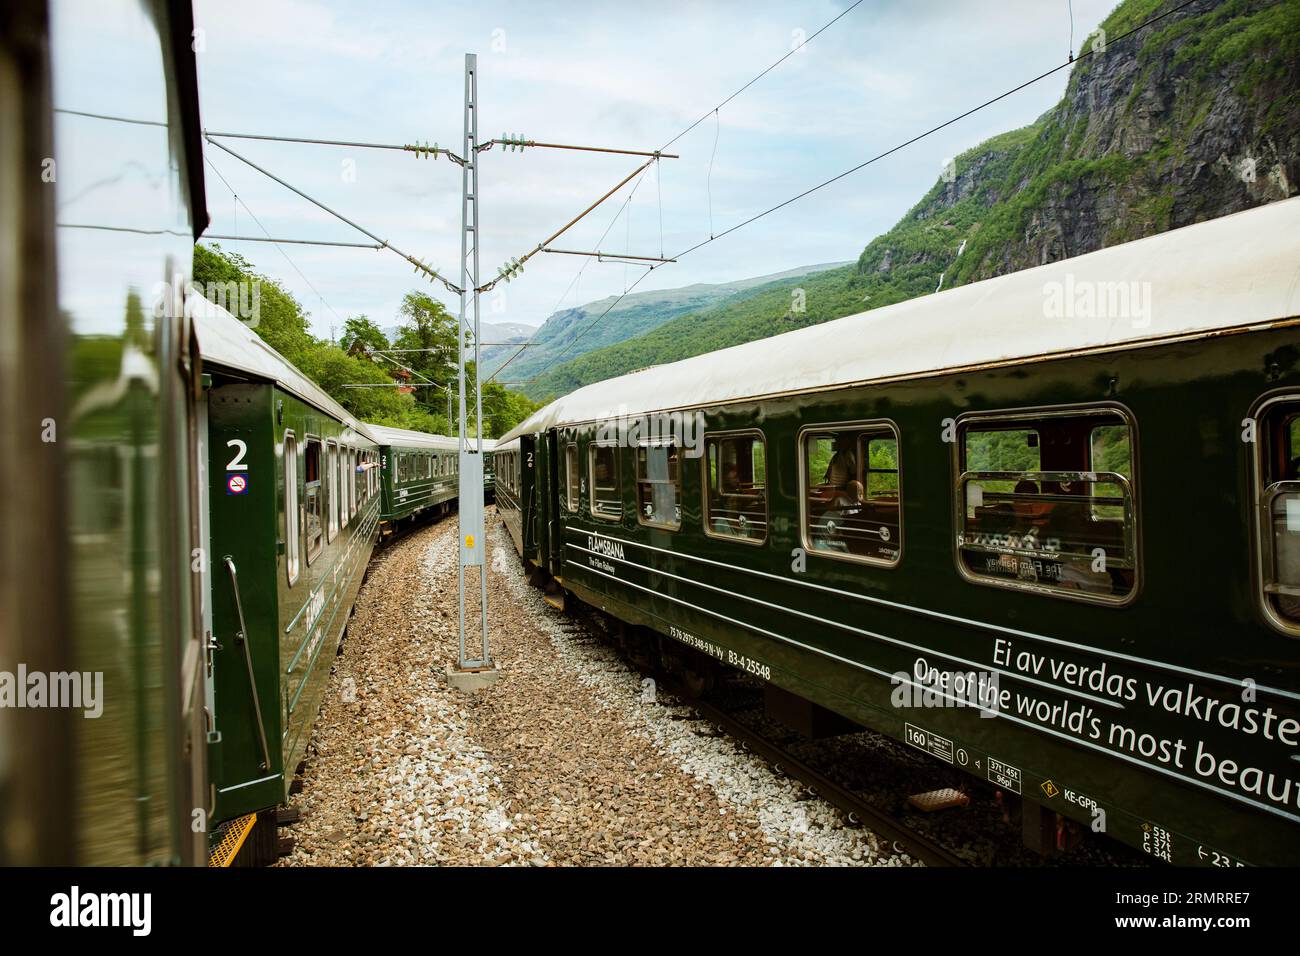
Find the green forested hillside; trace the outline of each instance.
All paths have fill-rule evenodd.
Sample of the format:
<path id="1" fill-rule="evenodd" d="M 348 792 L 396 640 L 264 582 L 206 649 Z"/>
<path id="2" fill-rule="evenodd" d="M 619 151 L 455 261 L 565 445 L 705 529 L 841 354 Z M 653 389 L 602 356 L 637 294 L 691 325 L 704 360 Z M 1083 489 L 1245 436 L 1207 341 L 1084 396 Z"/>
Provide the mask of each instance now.
<path id="1" fill-rule="evenodd" d="M 1178 6 L 1178 0 L 1124 0 L 1101 26 L 1110 43 L 1076 63 L 1060 103 L 1028 127 L 999 135 L 958 156 L 951 176 L 943 177 L 889 231 L 868 243 L 855 265 L 769 286 L 721 305 L 674 319 L 649 333 L 554 366 L 525 387 L 533 399 L 558 396 L 590 382 L 890 304 L 916 296 L 1069 257 L 1300 193 L 1300 2 L 1296 0 L 1201 0 L 1121 41 L 1113 40 L 1162 11 Z M 794 289 L 804 290 L 806 313 L 790 312 Z M 1090 51 L 1101 36 L 1085 38 L 1081 48 Z"/>
<path id="2" fill-rule="evenodd" d="M 723 303 L 746 298 L 752 291 L 783 280 L 790 280 L 831 268 L 838 264 L 825 264 L 800 267 L 770 275 L 717 284 L 698 284 L 672 289 L 634 292 L 619 299 L 613 296 L 554 313 L 531 339 L 529 348 L 512 361 L 504 380 L 523 381 L 561 360 L 568 360 L 649 332 L 679 315 L 696 313 Z M 486 376 L 495 372 L 517 349 L 505 348 L 485 351 L 483 360 Z M 608 311 L 599 322 L 594 321 Z"/>

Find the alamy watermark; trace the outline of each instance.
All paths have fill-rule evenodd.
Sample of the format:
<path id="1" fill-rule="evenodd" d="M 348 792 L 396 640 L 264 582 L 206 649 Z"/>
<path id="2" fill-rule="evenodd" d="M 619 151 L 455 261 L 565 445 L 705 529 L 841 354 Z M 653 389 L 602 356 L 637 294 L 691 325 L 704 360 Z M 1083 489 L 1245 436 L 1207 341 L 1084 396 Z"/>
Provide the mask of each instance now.
<path id="1" fill-rule="evenodd" d="M 999 687 L 999 674 L 995 671 L 948 671 L 934 667 L 922 656 L 914 661 L 911 673 L 900 671 L 891 675 L 891 704 L 897 708 L 973 708 L 979 710 L 981 717 L 991 718 L 996 716 L 1000 706 Z"/>
<path id="2" fill-rule="evenodd" d="M 181 315 L 190 296 L 202 297 L 222 308 L 251 328 L 256 328 L 260 323 L 260 281 L 255 280 L 197 283 L 186 279 L 182 273 L 175 273 L 170 281 L 161 281 L 154 286 L 152 298 L 154 317 L 161 318 L 167 315 Z"/>
<path id="3" fill-rule="evenodd" d="M 1127 320 L 1133 328 L 1141 329 L 1150 326 L 1152 315 L 1152 291 L 1150 281 L 1100 281 L 1079 279 L 1072 273 L 1067 273 L 1063 281 L 1050 281 L 1043 284 L 1043 309 L 1045 317 L 1053 319 L 1116 319 Z"/>
<path id="4" fill-rule="evenodd" d="M 619 407 L 617 414 L 605 416 L 599 420 L 595 439 L 598 444 L 615 444 L 625 447 L 634 447 L 647 444 L 671 444 L 682 449 L 687 457 L 698 458 L 703 454 L 702 441 L 704 429 L 704 416 L 702 412 L 662 412 L 650 414 L 628 415 L 626 405 Z"/>
<path id="5" fill-rule="evenodd" d="M 19 663 L 16 672 L 0 671 L 0 707 L 17 709 L 40 708 L 82 709 L 84 718 L 97 719 L 103 714 L 103 672 L 57 672 L 29 671 L 25 663 Z"/>

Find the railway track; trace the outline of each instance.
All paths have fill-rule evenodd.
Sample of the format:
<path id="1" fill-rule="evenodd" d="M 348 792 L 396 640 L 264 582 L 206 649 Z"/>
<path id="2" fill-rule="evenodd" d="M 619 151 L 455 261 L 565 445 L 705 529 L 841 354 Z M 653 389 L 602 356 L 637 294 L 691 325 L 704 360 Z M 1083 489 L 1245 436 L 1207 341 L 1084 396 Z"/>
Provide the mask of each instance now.
<path id="1" fill-rule="evenodd" d="M 776 769 L 803 783 L 814 795 L 833 805 L 845 814 L 850 823 L 867 827 L 882 837 L 894 842 L 896 851 L 904 852 L 929 866 L 950 867 L 969 867 L 969 862 L 890 814 L 873 805 L 847 788 L 837 783 L 793 755 L 779 744 L 743 723 L 726 710 L 702 699 L 693 699 L 670 679 L 660 676 L 655 679 L 666 681 L 665 686 L 685 702 L 705 719 L 715 724 L 720 730 L 769 763 Z"/>
<path id="2" fill-rule="evenodd" d="M 624 656 L 627 662 L 694 711 L 705 721 L 713 724 L 720 732 L 769 764 L 778 772 L 802 783 L 812 794 L 840 810 L 850 824 L 867 828 L 882 838 L 893 842 L 895 851 L 906 854 L 928 866 L 943 867 L 966 867 L 972 864 L 940 843 L 820 772 L 776 741 L 737 718 L 731 711 L 690 692 L 679 680 L 661 668 L 649 668 Z M 569 618 L 580 622 L 593 640 L 604 640 L 604 630 L 592 617 L 600 612 L 585 606 L 574 607 Z"/>

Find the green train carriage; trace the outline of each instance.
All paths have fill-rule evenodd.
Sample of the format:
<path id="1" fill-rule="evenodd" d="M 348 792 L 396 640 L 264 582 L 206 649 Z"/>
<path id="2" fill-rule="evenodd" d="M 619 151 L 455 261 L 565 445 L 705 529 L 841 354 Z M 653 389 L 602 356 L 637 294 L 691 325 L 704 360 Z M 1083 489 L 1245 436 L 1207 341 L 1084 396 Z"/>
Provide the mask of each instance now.
<path id="1" fill-rule="evenodd" d="M 495 455 L 496 441 L 492 439 L 481 439 L 481 453 L 483 457 L 483 477 L 484 501 L 489 503 L 494 500 L 495 490 Z M 477 447 L 478 441 L 472 438 L 468 443 L 470 448 Z"/>
<path id="2" fill-rule="evenodd" d="M 381 499 L 380 532 L 383 537 L 391 536 L 401 526 L 421 516 L 442 516 L 454 509 L 458 491 L 458 441 L 453 438 L 386 426 L 368 425 L 380 447 Z"/>
<path id="3" fill-rule="evenodd" d="M 718 665 L 737 666 L 810 703 L 891 735 L 1022 800 L 1027 837 L 1054 842 L 1062 819 L 1099 830 L 1176 865 L 1288 864 L 1300 861 L 1300 517 L 1300 284 L 1300 200 L 1293 199 L 1205 224 L 592 385 L 554 402 L 500 441 L 497 474 L 499 512 L 524 558 L 581 600 L 658 634 L 663 658 L 706 682 Z M 1104 305 L 1118 287 L 1129 295 L 1127 312 Z"/>
<path id="4" fill-rule="evenodd" d="M 210 717 L 209 768 L 213 789 L 213 824 L 239 820 L 246 829 L 256 820 L 261 838 L 255 851 L 267 857 L 266 836 L 274 848 L 275 808 L 286 800 L 296 767 L 303 758 L 333 662 L 376 541 L 380 514 L 379 445 L 367 429 L 238 320 L 199 296 L 190 300 L 205 370 L 200 422 L 203 480 L 200 489 L 207 553 L 205 627 L 211 637 L 207 668 Z"/>

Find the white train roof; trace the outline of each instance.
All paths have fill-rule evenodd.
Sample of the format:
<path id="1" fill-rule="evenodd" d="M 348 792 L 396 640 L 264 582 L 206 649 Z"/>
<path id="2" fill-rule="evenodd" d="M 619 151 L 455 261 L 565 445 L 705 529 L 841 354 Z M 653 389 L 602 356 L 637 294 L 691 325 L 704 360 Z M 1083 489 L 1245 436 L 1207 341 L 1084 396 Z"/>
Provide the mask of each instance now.
<path id="1" fill-rule="evenodd" d="M 257 378 L 274 382 L 286 391 L 336 418 L 368 438 L 374 439 L 367 426 L 355 418 L 244 323 L 219 306 L 197 293 L 186 295 L 185 309 L 192 318 L 204 364 L 219 365 Z"/>
<path id="2" fill-rule="evenodd" d="M 1300 196 L 1121 245 L 617 377 L 588 385 L 543 407 L 501 439 L 501 443 L 559 425 L 755 399 L 775 395 L 910 378 L 1212 334 L 1297 319 L 1300 314 Z M 1073 317 L 1069 307 L 1090 289 L 1100 300 L 1121 286 L 1137 292 L 1146 310 L 1130 308 L 1129 315 Z"/>
<path id="3" fill-rule="evenodd" d="M 458 450 L 458 442 L 456 438 L 430 433 L 367 423 L 366 427 L 374 438 L 380 445 L 454 452 Z"/>

